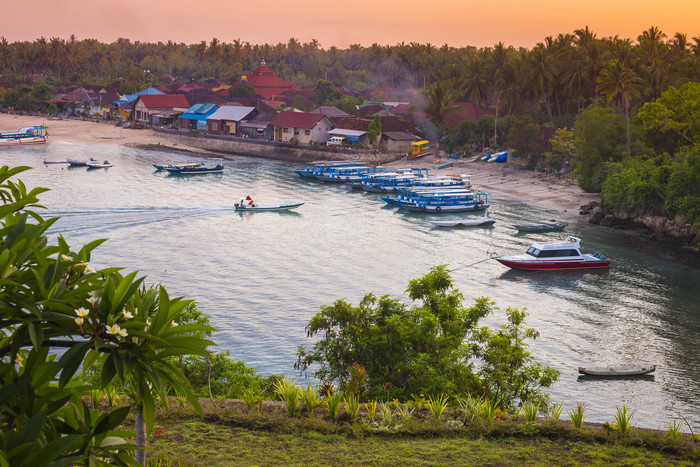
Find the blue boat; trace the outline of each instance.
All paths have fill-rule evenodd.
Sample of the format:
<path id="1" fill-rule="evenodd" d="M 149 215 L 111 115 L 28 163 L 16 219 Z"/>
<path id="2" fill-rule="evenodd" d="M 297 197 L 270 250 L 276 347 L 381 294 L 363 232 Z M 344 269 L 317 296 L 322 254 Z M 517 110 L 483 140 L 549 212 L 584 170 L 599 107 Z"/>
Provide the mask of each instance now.
<path id="1" fill-rule="evenodd" d="M 44 125 L 37 126 L 23 127 L 15 132 L 0 133 L 0 146 L 12 145 L 29 144 L 46 143 L 48 138 L 48 128 Z"/>
<path id="2" fill-rule="evenodd" d="M 323 175 L 329 172 L 331 168 L 337 167 L 366 166 L 366 164 L 360 161 L 343 160 L 345 161 L 320 161 L 308 162 L 304 164 L 304 168 L 299 170 L 294 170 L 300 177 L 309 178 L 317 178 L 318 175 Z"/>

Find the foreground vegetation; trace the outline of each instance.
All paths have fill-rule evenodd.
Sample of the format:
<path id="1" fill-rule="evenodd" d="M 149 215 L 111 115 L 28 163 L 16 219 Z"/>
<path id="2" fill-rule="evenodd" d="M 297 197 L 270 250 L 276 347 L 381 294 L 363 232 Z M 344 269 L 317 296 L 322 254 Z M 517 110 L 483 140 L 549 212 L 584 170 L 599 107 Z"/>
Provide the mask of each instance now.
<path id="1" fill-rule="evenodd" d="M 452 409 L 439 420 L 435 420 L 427 410 L 408 406 L 414 410 L 408 419 L 400 416 L 401 406 L 394 406 L 395 415 L 392 423 L 387 423 L 377 415 L 372 423 L 364 412 L 354 421 L 344 411 L 335 422 L 322 413 L 304 413 L 294 418 L 286 418 L 284 406 L 265 403 L 261 413 L 247 411 L 242 402 L 220 401 L 212 406 L 203 401 L 204 418 L 197 417 L 184 406 L 158 417 L 155 434 L 148 448 L 149 465 L 168 466 L 208 465 L 213 466 L 238 465 L 389 465 L 399 462 L 410 465 L 653 465 L 694 465 L 699 461 L 698 441 L 686 436 L 672 438 L 666 433 L 632 429 L 623 435 L 616 428 L 585 425 L 578 429 L 564 422 L 555 422 L 542 418 L 529 424 L 523 417 L 498 417 L 489 422 L 478 416 L 472 418 L 466 410 Z"/>

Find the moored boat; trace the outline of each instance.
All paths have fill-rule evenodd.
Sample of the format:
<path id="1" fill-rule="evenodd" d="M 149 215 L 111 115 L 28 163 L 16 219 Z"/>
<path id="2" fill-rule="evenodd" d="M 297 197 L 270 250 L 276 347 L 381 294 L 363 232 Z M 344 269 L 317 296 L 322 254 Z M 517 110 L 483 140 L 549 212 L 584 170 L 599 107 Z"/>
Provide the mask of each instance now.
<path id="1" fill-rule="evenodd" d="M 111 165 L 106 159 L 105 161 L 101 163 L 97 162 L 87 162 L 86 165 L 88 169 L 92 169 L 107 168 L 112 167 L 112 163 Z"/>
<path id="2" fill-rule="evenodd" d="M 545 224 L 521 225 L 513 225 L 519 232 L 525 232 L 529 233 L 536 232 L 550 232 L 561 231 L 569 224 L 565 223 L 543 223 Z"/>
<path id="3" fill-rule="evenodd" d="M 48 131 L 46 125 L 41 125 L 37 126 L 23 127 L 15 132 L 0 133 L 0 146 L 11 145 L 46 143 L 48 138 Z"/>
<path id="4" fill-rule="evenodd" d="M 578 372 L 585 375 L 613 377 L 620 376 L 632 376 L 649 374 L 655 371 L 656 367 L 655 365 L 648 365 L 644 366 L 636 365 L 623 365 L 621 366 L 595 367 L 578 367 Z"/>
<path id="5" fill-rule="evenodd" d="M 468 227 L 486 225 L 492 225 L 496 222 L 492 217 L 491 211 L 486 210 L 483 217 L 477 218 L 466 219 L 448 220 L 444 220 L 430 221 L 432 225 L 440 227 L 447 227 L 466 226 Z"/>
<path id="6" fill-rule="evenodd" d="M 199 167 L 202 165 L 201 162 L 173 162 L 166 164 L 152 164 L 156 170 L 165 170 L 169 168 L 178 167 Z"/>
<path id="7" fill-rule="evenodd" d="M 199 174 L 222 173 L 224 168 L 222 161 L 219 157 L 208 162 L 202 162 L 196 166 L 189 165 L 168 167 L 164 169 L 171 174 L 178 175 L 192 175 Z"/>
<path id="8" fill-rule="evenodd" d="M 575 237 L 567 237 L 566 241 L 536 242 L 527 250 L 525 254 L 495 258 L 498 262 L 513 269 L 532 270 L 556 270 L 579 269 L 593 269 L 608 268 L 612 261 L 599 253 L 585 254 L 580 253 L 580 239 Z"/>

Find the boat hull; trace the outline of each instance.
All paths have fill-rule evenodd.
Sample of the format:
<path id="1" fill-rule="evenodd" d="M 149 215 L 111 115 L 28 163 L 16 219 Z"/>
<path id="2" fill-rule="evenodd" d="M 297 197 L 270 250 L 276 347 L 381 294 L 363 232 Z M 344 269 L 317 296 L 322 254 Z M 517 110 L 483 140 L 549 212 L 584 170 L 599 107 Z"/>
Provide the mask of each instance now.
<path id="1" fill-rule="evenodd" d="M 655 364 L 648 366 L 635 366 L 613 367 L 578 367 L 578 372 L 581 374 L 595 376 L 615 377 L 620 376 L 632 376 L 648 374 L 654 372 L 656 368 Z"/>
<path id="2" fill-rule="evenodd" d="M 294 204 L 288 204 L 265 206 L 234 206 L 234 210 L 241 212 L 250 212 L 281 211 L 286 211 L 291 210 L 303 205 L 305 203 L 298 203 Z"/>
<path id="3" fill-rule="evenodd" d="M 560 261 L 538 261 L 516 260 L 510 260 L 503 258 L 495 258 L 498 262 L 513 269 L 540 271 L 559 270 L 603 269 L 610 267 L 610 260 L 582 260 Z"/>
<path id="4" fill-rule="evenodd" d="M 514 227 L 520 232 L 526 232 L 530 233 L 535 232 L 550 232 L 561 231 L 568 225 L 564 223 L 559 224 L 553 224 L 531 225 L 515 225 Z"/>
<path id="5" fill-rule="evenodd" d="M 429 205 L 419 206 L 415 205 L 399 204 L 401 208 L 409 211 L 416 212 L 437 213 L 435 214 L 443 213 L 470 212 L 488 209 L 491 204 L 484 203 L 482 204 L 454 205 L 447 205 L 441 206 Z"/>

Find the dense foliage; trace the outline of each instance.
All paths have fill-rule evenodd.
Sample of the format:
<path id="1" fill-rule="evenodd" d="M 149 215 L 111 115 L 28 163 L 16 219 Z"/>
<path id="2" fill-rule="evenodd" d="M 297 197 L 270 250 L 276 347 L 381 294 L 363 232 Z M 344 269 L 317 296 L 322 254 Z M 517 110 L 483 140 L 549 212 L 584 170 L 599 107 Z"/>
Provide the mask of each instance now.
<path id="1" fill-rule="evenodd" d="M 309 338 L 320 334 L 320 339 L 309 349 L 300 346 L 297 367 L 305 369 L 317 364 L 316 375 L 321 379 L 334 381 L 345 387 L 350 379 L 350 368 L 357 363 L 367 371 L 369 397 L 407 399 L 417 394 L 432 395 L 446 394 L 452 396 L 471 394 L 494 395 L 509 404 L 531 400 L 547 400 L 538 388 L 551 386 L 557 379 L 559 372 L 535 362 L 523 339 L 535 336 L 535 331 L 524 327 L 525 312 L 507 309 L 508 324 L 496 330 L 478 326 L 479 320 L 494 311 L 493 303 L 486 298 L 478 298 L 470 308 L 462 306 L 463 297 L 452 285 L 452 279 L 444 266 L 437 266 L 422 278 L 410 281 L 407 292 L 411 300 L 422 300 L 422 306 L 409 306 L 388 296 L 377 297 L 368 293 L 357 307 L 339 299 L 333 306 L 326 306 L 312 318 L 307 327 Z"/>
<path id="2" fill-rule="evenodd" d="M 214 344 L 196 334 L 212 330 L 204 324 L 178 324 L 187 301 L 169 297 L 164 288 L 146 288 L 136 273 L 122 274 L 118 267 L 94 271 L 89 265 L 91 252 L 103 241 L 95 241 L 78 250 L 72 250 L 60 235 L 55 246 L 48 243 L 46 232 L 58 218 L 44 219 L 36 213 L 38 197 L 45 189 L 38 188 L 28 191 L 21 181 L 12 180 L 28 167 L 1 167 L 0 172 L 0 193 L 3 203 L 0 207 L 0 268 L 2 272 L 0 298 L 0 465 L 97 464 L 100 458 L 123 465 L 134 462 L 124 438 L 133 434 L 115 431 L 133 408 L 138 411 L 137 422 L 137 445 L 142 446 L 140 436 L 152 428 L 156 403 L 166 404 L 169 390 L 189 399 L 195 408 L 199 407 L 187 381 L 172 359 L 181 356 L 206 355 L 205 346 Z M 122 407 L 99 412 L 88 407 L 83 399 L 93 388 L 73 379 L 78 369 L 100 366 L 100 388 L 116 385 L 130 397 Z"/>

